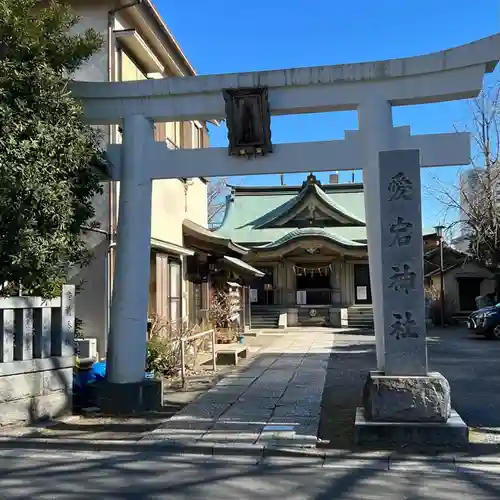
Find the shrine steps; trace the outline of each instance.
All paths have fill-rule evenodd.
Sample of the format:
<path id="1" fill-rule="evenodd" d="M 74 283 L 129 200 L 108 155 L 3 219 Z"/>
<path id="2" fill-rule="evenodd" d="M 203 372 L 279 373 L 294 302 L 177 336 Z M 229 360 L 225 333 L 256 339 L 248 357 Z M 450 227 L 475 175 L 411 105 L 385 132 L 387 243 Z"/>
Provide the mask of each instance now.
<path id="1" fill-rule="evenodd" d="M 349 328 L 354 328 L 362 330 L 374 330 L 373 308 L 371 305 L 365 306 L 359 305 L 355 305 L 357 306 L 352 306 L 347 309 L 347 322 Z"/>
<path id="2" fill-rule="evenodd" d="M 271 329 L 278 328 L 279 318 L 280 312 L 280 308 L 275 307 L 271 306 L 252 306 L 251 311 L 251 329 Z"/>

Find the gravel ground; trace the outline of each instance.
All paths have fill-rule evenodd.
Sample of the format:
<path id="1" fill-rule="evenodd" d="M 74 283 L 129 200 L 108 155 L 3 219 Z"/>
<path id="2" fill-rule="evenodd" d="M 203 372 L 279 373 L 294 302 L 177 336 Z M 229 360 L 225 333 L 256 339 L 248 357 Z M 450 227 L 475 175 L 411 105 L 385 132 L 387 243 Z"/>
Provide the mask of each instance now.
<path id="1" fill-rule="evenodd" d="M 472 335 L 464 328 L 452 327 L 443 330 L 435 328 L 429 332 L 428 348 L 429 354 L 429 370 L 441 372 L 449 380 L 452 390 L 452 405 L 471 428 L 470 437 L 471 443 L 500 445 L 500 342 L 488 341 Z M 355 411 L 361 400 L 361 393 L 367 372 L 376 366 L 375 341 L 373 334 L 357 335 L 346 334 L 336 334 L 333 351 L 330 357 L 322 403 L 322 412 L 318 436 L 326 447 L 346 449 L 352 448 Z"/>

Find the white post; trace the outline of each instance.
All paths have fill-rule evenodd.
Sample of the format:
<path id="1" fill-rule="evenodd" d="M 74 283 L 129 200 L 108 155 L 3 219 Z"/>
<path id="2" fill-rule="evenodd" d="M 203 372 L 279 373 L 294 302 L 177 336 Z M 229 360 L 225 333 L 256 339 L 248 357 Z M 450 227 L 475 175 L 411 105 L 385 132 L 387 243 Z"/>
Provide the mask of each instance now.
<path id="1" fill-rule="evenodd" d="M 212 352 L 212 366 L 213 372 L 217 372 L 216 357 L 216 334 L 215 329 L 212 329 L 211 332 Z"/>
<path id="2" fill-rule="evenodd" d="M 381 214 L 381 196 L 379 174 L 379 152 L 391 149 L 393 132 L 392 111 L 390 103 L 385 99 L 372 96 L 372 98 L 360 104 L 358 108 L 358 124 L 363 152 L 363 176 L 369 262 L 375 333 L 376 339 L 377 369 L 383 371 L 385 367 L 385 350 L 383 313 L 384 309 L 382 287 L 383 278 L 382 271 L 382 238 L 379 230 Z"/>
<path id="3" fill-rule="evenodd" d="M 149 296 L 151 222 L 152 180 L 145 172 L 148 161 L 148 152 L 154 140 L 152 122 L 142 115 L 131 115 L 123 119 L 123 155 L 121 163 L 121 171 L 119 203 L 119 215 L 117 231 L 116 262 L 111 309 L 111 319 L 108 343 L 107 362 L 107 381 L 113 383 L 137 383 L 144 380 L 146 353 L 148 300 Z"/>

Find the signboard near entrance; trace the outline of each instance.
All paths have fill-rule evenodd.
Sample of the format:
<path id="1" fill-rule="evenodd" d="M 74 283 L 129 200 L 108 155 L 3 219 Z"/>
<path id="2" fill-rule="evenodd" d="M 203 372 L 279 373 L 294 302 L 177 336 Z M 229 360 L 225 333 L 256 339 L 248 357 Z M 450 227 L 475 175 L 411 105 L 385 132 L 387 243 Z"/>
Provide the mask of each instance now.
<path id="1" fill-rule="evenodd" d="M 254 303 L 258 302 L 258 290 L 256 289 L 250 289 L 250 302 L 252 303 Z"/>
<path id="2" fill-rule="evenodd" d="M 367 300 L 368 296 L 367 291 L 367 287 L 365 286 L 357 286 L 356 289 L 356 299 L 359 300 Z"/>
<path id="3" fill-rule="evenodd" d="M 296 301 L 298 305 L 305 305 L 307 302 L 307 291 L 305 290 L 298 290 L 296 295 Z"/>

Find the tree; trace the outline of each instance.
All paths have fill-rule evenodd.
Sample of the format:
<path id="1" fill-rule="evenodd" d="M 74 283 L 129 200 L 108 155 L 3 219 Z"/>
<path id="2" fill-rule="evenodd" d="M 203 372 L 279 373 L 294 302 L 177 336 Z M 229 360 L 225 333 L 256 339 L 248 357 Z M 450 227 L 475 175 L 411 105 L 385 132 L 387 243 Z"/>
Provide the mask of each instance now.
<path id="1" fill-rule="evenodd" d="M 470 240 L 469 250 L 473 256 L 488 266 L 498 269 L 500 261 L 500 167 L 498 154 L 500 145 L 499 112 L 500 86 L 497 85 L 473 101 L 471 105 L 471 114 L 473 126 L 471 133 L 473 145 L 478 154 L 471 159 L 472 169 L 470 173 L 474 184 L 471 189 L 462 181 L 460 185 L 462 220 Z"/>
<path id="2" fill-rule="evenodd" d="M 87 30 L 83 35 L 70 35 L 70 29 L 79 21 L 67 7 L 54 0 L 40 6 L 39 0 L 0 0 L 0 235 L 0 284 L 4 284 L 1 294 L 14 294 L 21 286 L 24 294 L 52 297 L 58 294 L 70 267 L 75 265 L 84 266 L 90 262 L 91 255 L 82 237 L 86 227 L 91 226 L 94 215 L 93 197 L 101 192 L 98 173 L 95 168 L 105 166 L 99 151 L 99 136 L 95 130 L 84 122 L 82 106 L 71 96 L 69 89 L 70 76 L 102 46 L 103 40 L 94 30 Z"/>
<path id="3" fill-rule="evenodd" d="M 208 186 L 208 195 L 207 199 L 208 207 L 208 226 L 213 229 L 220 225 L 223 216 L 226 203 L 225 199 L 228 192 L 227 178 L 217 178 L 215 179 L 210 179 Z"/>
<path id="4" fill-rule="evenodd" d="M 463 236 L 468 239 L 470 255 L 486 265 L 497 270 L 500 266 L 500 170 L 499 155 L 500 135 L 499 120 L 500 86 L 496 85 L 492 88 L 483 92 L 480 96 L 469 103 L 471 125 L 467 128 L 471 135 L 472 145 L 471 166 L 461 173 L 460 180 L 457 186 L 451 189 L 442 189 L 442 186 L 434 189 L 447 212 L 450 210 L 459 215 L 450 227 L 460 227 Z"/>

